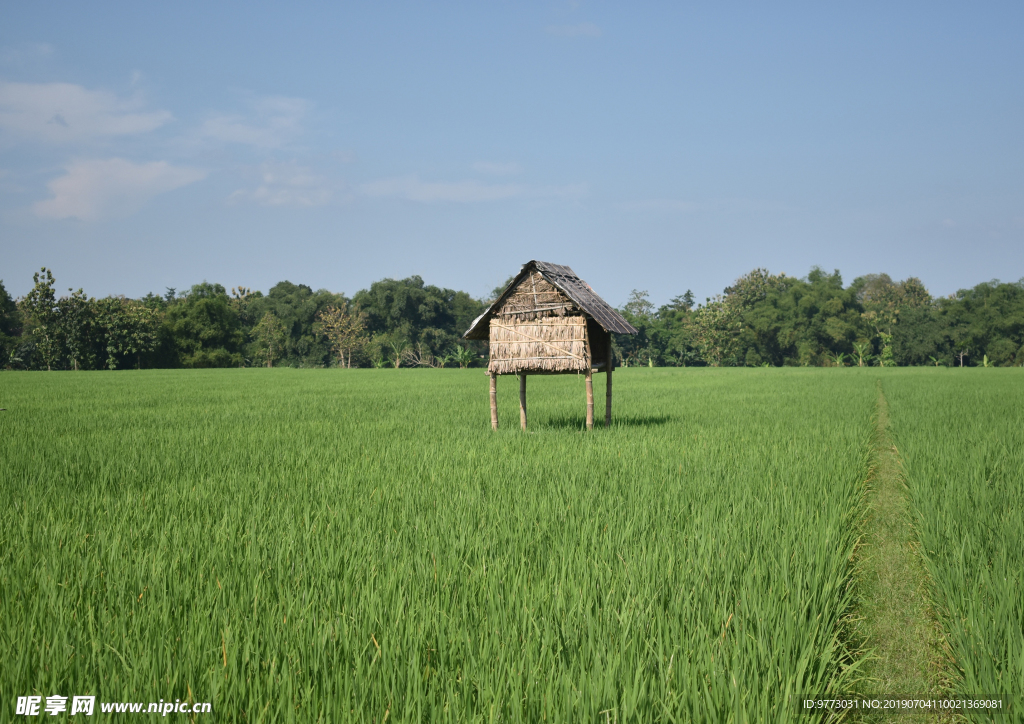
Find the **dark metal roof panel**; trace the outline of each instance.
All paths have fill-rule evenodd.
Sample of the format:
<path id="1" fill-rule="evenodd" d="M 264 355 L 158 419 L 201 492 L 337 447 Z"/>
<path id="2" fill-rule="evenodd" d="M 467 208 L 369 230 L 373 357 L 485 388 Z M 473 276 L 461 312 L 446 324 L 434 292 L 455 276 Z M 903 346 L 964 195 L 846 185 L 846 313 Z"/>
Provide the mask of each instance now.
<path id="1" fill-rule="evenodd" d="M 592 288 L 569 267 L 534 260 L 531 264 L 550 282 L 568 296 L 607 331 L 622 334 L 637 334 L 638 330 L 633 327 L 614 309 L 595 293 Z"/>

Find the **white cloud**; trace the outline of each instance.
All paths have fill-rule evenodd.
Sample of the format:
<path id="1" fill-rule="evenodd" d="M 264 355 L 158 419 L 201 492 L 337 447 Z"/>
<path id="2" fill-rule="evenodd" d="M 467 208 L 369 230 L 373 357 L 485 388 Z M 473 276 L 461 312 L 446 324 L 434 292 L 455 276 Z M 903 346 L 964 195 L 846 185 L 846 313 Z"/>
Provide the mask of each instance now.
<path id="1" fill-rule="evenodd" d="M 264 164 L 261 169 L 261 183 L 253 190 L 240 189 L 231 194 L 228 202 L 235 203 L 249 201 L 268 206 L 309 207 L 324 205 L 332 200 L 334 193 L 329 183 L 322 177 L 314 173 L 309 169 L 293 163 Z"/>
<path id="2" fill-rule="evenodd" d="M 597 38 L 603 35 L 601 28 L 594 24 L 589 22 L 584 22 L 579 24 L 569 25 L 557 25 L 547 26 L 544 30 L 549 34 L 562 37 L 590 37 Z"/>
<path id="3" fill-rule="evenodd" d="M 586 187 L 579 185 L 574 185 L 559 187 L 531 187 L 519 184 L 485 184 L 475 180 L 451 182 L 424 182 L 414 175 L 375 181 L 362 185 L 363 194 L 373 197 L 391 197 L 420 202 L 451 202 L 466 203 L 495 201 L 513 198 L 578 197 L 586 193 Z"/>
<path id="4" fill-rule="evenodd" d="M 202 136 L 214 140 L 255 146 L 261 148 L 279 148 L 302 132 L 302 120 L 311 107 L 309 102 L 300 98 L 268 97 L 251 102 L 252 112 L 249 116 L 234 114 L 217 114 L 207 119 L 201 130 Z"/>
<path id="5" fill-rule="evenodd" d="M 38 216 L 52 218 L 76 218 L 84 220 L 94 220 L 105 216 L 131 213 L 156 195 L 199 181 L 207 175 L 202 169 L 172 166 L 164 161 L 136 164 L 120 158 L 101 160 L 82 160 L 71 163 L 64 174 L 47 184 L 54 197 L 35 203 L 32 209 Z"/>
<path id="6" fill-rule="evenodd" d="M 172 120 L 172 115 L 166 111 L 146 111 L 140 98 L 121 98 L 111 92 L 90 90 L 78 85 L 63 83 L 49 83 L 41 84 L 0 82 L 0 128 L 19 136 L 52 143 L 72 142 L 97 137 L 139 134 L 152 131 Z"/>
<path id="7" fill-rule="evenodd" d="M 493 175 L 500 176 L 519 174 L 522 170 L 520 164 L 513 162 L 504 163 L 485 162 L 475 162 L 472 167 L 476 172 Z"/>

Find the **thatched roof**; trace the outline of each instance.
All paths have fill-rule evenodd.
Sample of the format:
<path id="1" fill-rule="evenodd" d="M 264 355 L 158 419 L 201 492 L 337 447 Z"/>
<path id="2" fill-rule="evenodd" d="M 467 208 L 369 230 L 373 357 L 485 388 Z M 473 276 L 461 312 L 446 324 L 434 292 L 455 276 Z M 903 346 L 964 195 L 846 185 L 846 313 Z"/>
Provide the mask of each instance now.
<path id="1" fill-rule="evenodd" d="M 536 272 L 554 287 L 561 292 L 587 316 L 592 319 L 606 331 L 621 334 L 638 334 L 637 330 L 633 327 L 613 308 L 597 295 L 587 283 L 581 279 L 567 266 L 533 260 L 524 264 L 520 272 L 483 314 L 478 317 L 464 335 L 467 339 L 485 340 L 489 338 L 489 324 L 491 319 L 526 276 L 532 272 Z"/>

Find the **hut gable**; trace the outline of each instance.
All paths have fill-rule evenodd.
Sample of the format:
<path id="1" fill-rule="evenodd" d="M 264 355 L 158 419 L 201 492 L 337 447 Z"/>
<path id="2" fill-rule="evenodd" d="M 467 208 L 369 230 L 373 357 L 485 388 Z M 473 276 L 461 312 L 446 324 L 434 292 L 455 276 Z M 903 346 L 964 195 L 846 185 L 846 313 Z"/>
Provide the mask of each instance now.
<path id="1" fill-rule="evenodd" d="M 519 322 L 551 316 L 563 316 L 574 313 L 578 315 L 583 313 L 571 299 L 535 270 L 530 270 L 527 274 L 511 285 L 500 306 L 494 311 L 493 316 L 500 319 Z"/>

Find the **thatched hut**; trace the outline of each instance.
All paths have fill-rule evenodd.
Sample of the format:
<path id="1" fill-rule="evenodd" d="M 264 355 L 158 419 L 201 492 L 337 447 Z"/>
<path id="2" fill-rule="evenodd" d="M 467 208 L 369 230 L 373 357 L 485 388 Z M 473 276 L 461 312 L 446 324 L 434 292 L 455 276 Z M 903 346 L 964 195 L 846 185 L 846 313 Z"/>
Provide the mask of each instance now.
<path id="1" fill-rule="evenodd" d="M 497 429 L 496 381 L 499 375 L 519 375 L 521 426 L 526 429 L 526 375 L 532 374 L 584 373 L 586 378 L 587 406 L 586 428 L 592 429 L 594 416 L 592 373 L 598 371 L 605 371 L 607 385 L 605 419 L 606 426 L 610 424 L 614 360 L 611 334 L 637 334 L 636 330 L 568 267 L 539 261 L 531 261 L 523 265 L 519 273 L 482 315 L 475 320 L 464 336 L 468 339 L 489 340 L 489 360 L 491 419 L 493 429 Z"/>

